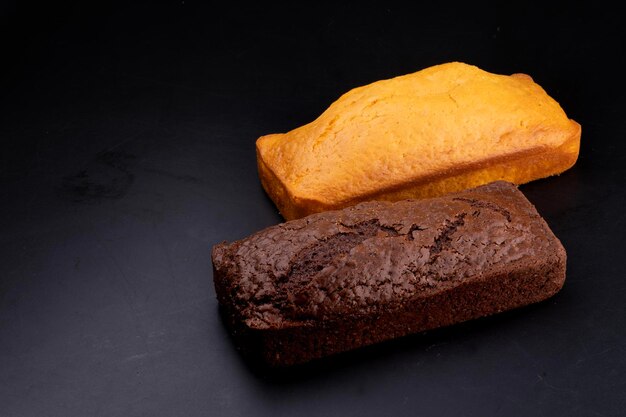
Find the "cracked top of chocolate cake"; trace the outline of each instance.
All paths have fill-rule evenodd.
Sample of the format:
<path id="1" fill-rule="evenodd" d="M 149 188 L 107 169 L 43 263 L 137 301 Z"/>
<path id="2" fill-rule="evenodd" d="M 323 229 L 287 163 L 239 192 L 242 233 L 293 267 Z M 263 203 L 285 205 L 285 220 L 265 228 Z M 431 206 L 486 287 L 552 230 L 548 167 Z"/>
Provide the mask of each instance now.
<path id="1" fill-rule="evenodd" d="M 536 253 L 546 253 L 554 243 L 552 232 L 530 203 L 519 192 L 511 193 L 517 187 L 510 183 L 499 181 L 467 191 L 427 200 L 409 200 L 397 202 L 366 202 L 343 210 L 324 212 L 270 227 L 239 241 L 215 245 L 212 256 L 216 273 L 225 278 L 224 289 L 217 293 L 221 303 L 229 304 L 237 316 L 251 328 L 263 329 L 296 326 L 311 320 L 331 319 L 345 315 L 372 315 L 379 309 L 400 306 L 416 298 L 427 297 L 455 286 L 472 277 L 495 273 L 518 262 L 532 263 Z"/>

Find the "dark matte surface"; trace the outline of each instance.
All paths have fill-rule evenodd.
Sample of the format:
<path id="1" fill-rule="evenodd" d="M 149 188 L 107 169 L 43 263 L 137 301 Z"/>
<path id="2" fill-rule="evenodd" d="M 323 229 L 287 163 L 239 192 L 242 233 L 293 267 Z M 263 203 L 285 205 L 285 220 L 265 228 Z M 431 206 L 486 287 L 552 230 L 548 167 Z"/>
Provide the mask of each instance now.
<path id="1" fill-rule="evenodd" d="M 504 416 L 620 416 L 626 406 L 626 339 L 624 238 L 626 229 L 624 73 L 626 69 L 621 15 L 611 9 L 516 5 L 482 9 L 471 1 L 459 8 L 443 2 L 411 9 L 379 2 L 356 6 L 312 4 L 205 6 L 183 1 L 122 4 L 6 2 L 0 9 L 2 59 L 0 89 L 0 416 L 302 416 L 337 415 Z M 216 241 L 237 239 L 281 220 L 263 193 L 255 169 L 254 140 L 262 134 L 285 131 L 312 120 L 346 89 L 450 60 L 462 60 L 496 73 L 528 72 L 583 126 L 581 157 L 575 167 L 563 175 L 521 187 L 563 243 L 569 254 L 567 282 L 556 298 L 536 306 L 375 347 L 291 373 L 269 374 L 248 368 L 237 355 L 218 315 L 208 254 Z"/>

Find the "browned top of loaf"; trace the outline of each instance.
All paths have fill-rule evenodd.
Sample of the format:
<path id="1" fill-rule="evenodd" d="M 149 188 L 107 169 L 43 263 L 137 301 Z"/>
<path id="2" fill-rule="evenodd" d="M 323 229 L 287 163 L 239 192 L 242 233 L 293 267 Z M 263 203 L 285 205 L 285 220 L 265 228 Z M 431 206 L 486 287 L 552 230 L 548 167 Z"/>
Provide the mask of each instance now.
<path id="1" fill-rule="evenodd" d="M 239 241 L 216 245 L 213 250 L 213 262 L 217 273 L 226 276 L 227 293 L 236 313 L 249 327 L 262 329 L 293 326 L 346 314 L 369 314 L 375 309 L 397 305 L 416 297 L 425 297 L 459 284 L 473 277 L 494 273 L 513 264 L 527 265 L 539 257 L 564 256 L 564 249 L 534 207 L 513 184 L 500 181 L 474 189 L 438 198 L 395 202 L 368 202 L 338 211 L 323 212 L 270 227 Z"/>
<path id="2" fill-rule="evenodd" d="M 426 178 L 438 178 L 446 172 L 474 166 L 478 163 L 487 167 L 501 157 L 532 152 L 546 152 L 566 146 L 577 155 L 580 138 L 580 125 L 568 117 L 557 101 L 529 76 L 523 74 L 505 75 L 492 73 L 462 62 L 447 62 L 409 74 L 378 81 L 350 90 L 339 98 L 314 121 L 283 134 L 272 134 L 259 137 L 256 151 L 292 198 L 316 201 L 328 206 L 335 206 L 365 195 L 374 195 L 410 182 L 421 182 Z M 547 168 L 535 174 L 539 178 L 558 173 Z"/>

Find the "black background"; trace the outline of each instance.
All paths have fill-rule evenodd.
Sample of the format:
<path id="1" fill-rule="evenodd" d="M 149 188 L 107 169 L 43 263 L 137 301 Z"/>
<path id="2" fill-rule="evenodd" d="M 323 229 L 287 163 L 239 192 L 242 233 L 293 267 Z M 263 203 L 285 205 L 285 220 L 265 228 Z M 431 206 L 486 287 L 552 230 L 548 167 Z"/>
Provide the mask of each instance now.
<path id="1" fill-rule="evenodd" d="M 189 1 L 113 3 L 73 2 L 39 4 L 19 1 L 1 3 L 0 158 L 0 416 L 319 416 L 413 415 L 430 416 L 619 416 L 626 406 L 625 224 L 625 174 L 624 37 L 620 13 L 597 6 L 505 5 L 437 2 L 404 7 L 396 3 L 232 3 L 228 6 Z M 218 316 L 209 255 L 213 243 L 240 238 L 282 220 L 261 187 L 256 173 L 254 142 L 262 134 L 284 132 L 315 119 L 335 98 L 354 87 L 453 60 L 463 61 L 497 73 L 527 72 L 583 127 L 580 159 L 563 175 L 520 186 L 568 249 L 568 276 L 563 290 L 549 301 L 508 313 L 375 346 L 290 371 L 271 373 L 246 366 L 235 350 Z"/>

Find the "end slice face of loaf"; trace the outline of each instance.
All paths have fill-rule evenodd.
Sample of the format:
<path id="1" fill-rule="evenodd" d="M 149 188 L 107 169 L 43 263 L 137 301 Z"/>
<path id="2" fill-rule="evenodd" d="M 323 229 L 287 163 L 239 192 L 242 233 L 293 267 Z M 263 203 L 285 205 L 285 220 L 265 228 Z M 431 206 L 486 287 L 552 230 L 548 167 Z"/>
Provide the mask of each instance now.
<path id="1" fill-rule="evenodd" d="M 477 67 L 459 62 L 451 62 L 353 89 L 344 94 L 314 121 L 284 134 L 272 134 L 260 137 L 256 143 L 258 171 L 262 185 L 285 219 L 290 220 L 317 212 L 341 208 L 363 201 L 434 197 L 499 180 L 520 184 L 558 174 L 573 166 L 578 157 L 581 129 L 578 123 L 568 118 L 561 106 L 526 74 L 502 75 L 490 73 Z"/>
<path id="2" fill-rule="evenodd" d="M 219 303 L 238 347 L 247 355 L 257 356 L 271 366 L 284 366 L 296 364 L 414 333 L 494 314 L 544 300 L 557 293 L 564 284 L 566 269 L 566 253 L 561 243 L 535 209 L 514 184 L 501 181 L 437 198 L 392 202 L 365 202 L 345 209 L 320 213 L 267 228 L 241 240 L 215 245 L 212 252 L 215 289 Z"/>

